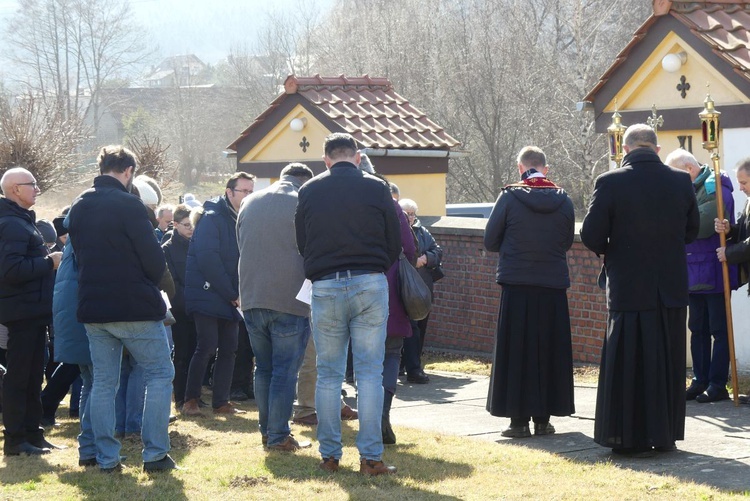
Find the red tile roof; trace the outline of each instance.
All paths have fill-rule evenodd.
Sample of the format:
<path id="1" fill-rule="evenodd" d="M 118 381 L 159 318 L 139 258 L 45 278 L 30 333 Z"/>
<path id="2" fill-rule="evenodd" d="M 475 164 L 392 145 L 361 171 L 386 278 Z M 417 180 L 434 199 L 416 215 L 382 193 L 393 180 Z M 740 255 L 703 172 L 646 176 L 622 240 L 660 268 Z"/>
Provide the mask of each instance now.
<path id="1" fill-rule="evenodd" d="M 750 81 L 750 30 L 750 0 L 712 0 L 701 2 L 673 0 L 666 14 L 673 17 L 684 25 L 732 67 L 736 73 Z M 652 15 L 635 33 L 632 39 L 616 58 L 614 63 L 602 76 L 597 84 L 583 100 L 590 101 L 593 97 L 627 58 L 632 49 L 644 38 L 653 24 L 659 20 L 660 15 Z"/>
<path id="2" fill-rule="evenodd" d="M 739 1 L 730 3 L 690 2 L 691 3 L 673 2 L 670 14 L 687 26 L 697 36 L 709 45 L 719 56 L 730 64 L 736 72 L 750 80 L 750 28 L 750 1 Z"/>
<path id="3" fill-rule="evenodd" d="M 235 150 L 238 143 L 270 116 L 274 109 L 279 106 L 288 95 L 297 94 L 308 101 L 332 121 L 354 137 L 362 147 L 381 149 L 413 149 L 448 150 L 461 143 L 447 134 L 443 128 L 432 121 L 422 112 L 393 90 L 392 83 L 386 78 L 372 78 L 366 75 L 359 77 L 322 77 L 318 75 L 311 77 L 300 77 L 291 75 L 284 83 L 285 93 L 279 96 L 241 135 L 229 148 Z"/>

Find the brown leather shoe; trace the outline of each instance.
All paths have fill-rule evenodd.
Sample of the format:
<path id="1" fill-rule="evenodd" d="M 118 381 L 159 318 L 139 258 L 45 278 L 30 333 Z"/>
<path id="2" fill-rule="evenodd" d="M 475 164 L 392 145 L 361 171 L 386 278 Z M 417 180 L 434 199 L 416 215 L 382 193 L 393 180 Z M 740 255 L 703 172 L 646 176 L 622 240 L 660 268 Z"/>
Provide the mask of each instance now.
<path id="1" fill-rule="evenodd" d="M 300 449 L 309 448 L 313 445 L 310 441 L 297 441 L 290 433 L 281 443 L 274 445 L 268 446 L 268 450 L 278 451 L 285 452 L 293 452 Z"/>
<path id="2" fill-rule="evenodd" d="M 186 401 L 183 405 L 181 409 L 182 414 L 189 416 L 201 416 L 203 415 L 199 407 L 198 399 L 191 399 Z"/>
<path id="3" fill-rule="evenodd" d="M 214 408 L 213 411 L 214 414 L 222 414 L 226 415 L 241 414 L 247 412 L 237 408 L 230 402 L 229 402 L 217 408 Z"/>
<path id="4" fill-rule="evenodd" d="M 303 417 L 292 419 L 293 423 L 310 426 L 314 426 L 318 424 L 317 414 L 315 413 Z"/>
<path id="5" fill-rule="evenodd" d="M 319 468 L 325 471 L 332 473 L 339 471 L 339 460 L 332 457 L 324 458 L 319 464 Z"/>
<path id="6" fill-rule="evenodd" d="M 381 461 L 361 459 L 360 466 L 360 473 L 366 474 L 372 476 L 384 474 L 394 474 L 398 471 L 396 467 L 387 465 Z"/>
<path id="7" fill-rule="evenodd" d="M 358 418 L 358 412 L 350 407 L 349 405 L 345 405 L 341 410 L 341 419 L 344 420 L 357 420 Z"/>

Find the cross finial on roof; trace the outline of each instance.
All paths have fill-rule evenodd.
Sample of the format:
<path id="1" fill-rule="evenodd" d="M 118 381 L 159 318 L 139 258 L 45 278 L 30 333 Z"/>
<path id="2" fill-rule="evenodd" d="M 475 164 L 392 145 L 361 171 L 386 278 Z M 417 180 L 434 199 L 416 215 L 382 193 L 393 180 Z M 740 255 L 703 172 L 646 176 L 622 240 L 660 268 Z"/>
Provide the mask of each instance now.
<path id="1" fill-rule="evenodd" d="M 654 103 L 652 106 L 652 113 L 650 117 L 649 116 L 646 122 L 655 132 L 658 132 L 658 128 L 662 126 L 664 122 L 663 116 L 659 115 L 657 117 L 657 109 Z"/>

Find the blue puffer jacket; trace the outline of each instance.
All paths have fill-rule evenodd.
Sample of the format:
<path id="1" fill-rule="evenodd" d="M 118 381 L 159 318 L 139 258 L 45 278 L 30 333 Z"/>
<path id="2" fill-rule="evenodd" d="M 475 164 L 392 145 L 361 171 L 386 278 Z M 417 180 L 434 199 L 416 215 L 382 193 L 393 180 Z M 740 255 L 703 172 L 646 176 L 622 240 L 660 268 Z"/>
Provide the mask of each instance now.
<path id="1" fill-rule="evenodd" d="M 54 288 L 53 305 L 53 323 L 55 332 L 54 345 L 55 361 L 81 365 L 92 365 L 88 340 L 84 325 L 78 322 L 76 317 L 78 280 L 78 267 L 70 240 L 68 240 L 63 250 L 63 257 L 57 272 Z"/>
<path id="2" fill-rule="evenodd" d="M 191 315 L 197 313 L 208 316 L 226 319 L 241 320 L 239 313 L 231 303 L 239 298 L 239 284 L 238 269 L 239 253 L 236 232 L 236 214 L 224 196 L 218 199 L 205 202 L 204 213 L 196 227 L 188 249 L 184 292 L 186 312 Z"/>

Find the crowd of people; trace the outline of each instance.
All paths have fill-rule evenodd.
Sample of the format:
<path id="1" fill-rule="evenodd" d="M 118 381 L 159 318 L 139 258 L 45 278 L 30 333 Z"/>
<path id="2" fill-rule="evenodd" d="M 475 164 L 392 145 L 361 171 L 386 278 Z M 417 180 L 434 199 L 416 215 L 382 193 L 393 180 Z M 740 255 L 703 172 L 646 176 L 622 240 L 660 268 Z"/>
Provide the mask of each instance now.
<path id="1" fill-rule="evenodd" d="M 153 179 L 138 175 L 135 155 L 122 146 L 105 146 L 98 156 L 99 176 L 54 222 L 37 221 L 32 209 L 40 192 L 32 173 L 21 167 L 9 169 L 0 180 L 4 196 L 0 201 L 0 324 L 8 330 L 3 393 L 4 455 L 42 455 L 60 447 L 44 438 L 45 426 L 53 425 L 56 408 L 73 385 L 73 399 L 80 404 L 79 465 L 109 473 L 122 471 L 121 439 L 133 435 L 143 442 L 143 470 L 151 473 L 179 468 L 170 456 L 169 427 L 172 403 L 185 416 L 201 416 L 209 406 L 213 414 L 232 415 L 244 413 L 232 400 L 237 394 L 257 399 L 261 443 L 267 450 L 290 452 L 313 445 L 292 435 L 289 421 L 317 426 L 323 470 L 336 471 L 341 457 L 341 420 L 359 420 L 360 472 L 371 475 L 395 473 L 396 468 L 382 462 L 383 443 L 396 443 L 389 415 L 401 361 L 415 383 L 428 383 L 420 362 L 425 327 L 408 318 L 398 291 L 398 256 L 403 250 L 414 267 L 432 282 L 443 252 L 416 217 L 416 204 L 410 200 L 398 201 L 398 189 L 380 176 L 349 134 L 332 134 L 325 142 L 326 173 L 316 176 L 305 164 L 289 163 L 272 186 L 255 192 L 255 176 L 241 171 L 229 178 L 223 195 L 200 205 L 189 193 L 178 206 L 163 204 L 161 191 Z M 357 389 L 358 411 L 344 403 L 341 391 L 349 352 Z M 41 393 L 46 355 L 56 368 Z M 239 362 L 243 338 L 256 363 Z M 207 377 L 211 388 L 210 404 L 201 400 Z M 411 353 L 404 348 L 404 339 L 415 338 Z M 55 351 L 46 352 L 48 336 Z"/>
<path id="2" fill-rule="evenodd" d="M 144 472 L 178 469 L 170 455 L 169 431 L 171 403 L 185 416 L 242 414 L 233 401 L 235 394 L 257 399 L 261 444 L 269 451 L 293 452 L 313 445 L 294 436 L 289 424 L 316 425 L 321 470 L 336 472 L 342 456 L 341 420 L 357 419 L 360 472 L 367 475 L 394 474 L 397 468 L 383 461 L 384 446 L 397 441 L 389 416 L 400 373 L 417 385 L 430 382 L 420 362 L 428 318 L 410 319 L 399 291 L 399 255 L 414 266 L 430 290 L 443 277 L 442 250 L 417 217 L 418 206 L 378 173 L 350 135 L 335 132 L 324 141 L 325 172 L 316 176 L 304 163 L 289 163 L 270 187 L 256 191 L 253 175 L 241 171 L 229 178 L 223 195 L 199 205 L 193 196 L 176 206 L 163 205 L 159 188 L 152 179 L 136 175 L 137 158 L 123 146 L 105 146 L 98 156 L 100 175 L 54 222 L 37 221 L 32 209 L 40 192 L 33 174 L 20 166 L 7 170 L 0 181 L 0 320 L 7 343 L 2 401 L 5 455 L 41 455 L 59 447 L 45 439 L 43 425 L 72 385 L 80 419 L 79 465 L 113 473 L 122 470 L 121 439 L 131 433 L 142 439 Z M 672 451 L 684 435 L 685 401 L 711 402 L 727 398 L 728 358 L 722 262 L 731 263 L 731 289 L 747 282 L 749 256 L 747 208 L 734 225 L 731 180 L 724 174 L 717 180 L 711 170 L 681 148 L 660 161 L 656 132 L 647 125 L 635 124 L 625 132 L 623 165 L 598 177 L 580 233 L 583 243 L 604 260 L 599 284 L 606 290 L 609 315 L 602 353 L 593 440 L 619 454 L 639 456 Z M 570 283 L 566 254 L 574 241 L 574 206 L 565 191 L 548 178 L 550 168 L 540 147 L 523 147 L 516 160 L 520 181 L 502 188 L 484 231 L 485 249 L 499 253 L 496 282 L 503 286 L 487 408 L 491 415 L 511 418 L 502 436 L 520 438 L 556 433 L 550 418 L 574 413 L 572 345 L 567 293 Z M 694 380 L 685 388 L 686 318 L 689 309 Z M 42 393 L 47 337 L 53 338 L 55 369 Z M 342 401 L 342 383 L 349 378 L 357 382 L 357 411 Z M 740 163 L 737 175 L 742 192 L 750 191 L 750 159 Z M 721 190 L 729 221 L 717 218 L 716 191 Z M 201 400 L 207 377 L 211 387 L 210 404 Z M 718 234 L 726 233 L 728 245 L 721 247 Z M 243 340 L 256 362 L 244 355 Z"/>
<path id="3" fill-rule="evenodd" d="M 641 458 L 676 450 L 676 441 L 684 439 L 686 401 L 713 402 L 730 398 L 727 389 L 729 362 L 725 292 L 748 282 L 749 253 L 747 207 L 734 225 L 733 185 L 725 172 L 718 177 L 684 148 L 672 152 L 661 162 L 656 132 L 646 124 L 629 126 L 623 138 L 624 157 L 620 166 L 598 177 L 579 235 L 585 246 L 604 259 L 598 285 L 606 290 L 608 318 L 601 357 L 595 416 L 594 441 L 618 454 Z M 487 223 L 484 239 L 486 250 L 500 252 L 496 281 L 503 287 L 487 409 L 492 415 L 510 418 L 510 425 L 501 435 L 513 438 L 531 437 L 530 419 L 534 422 L 533 436 L 555 433 L 550 416 L 568 416 L 574 412 L 571 332 L 566 292 L 570 284 L 566 253 L 573 243 L 574 219 L 573 206 L 564 190 L 547 179 L 549 170 L 544 153 L 536 147 L 526 147 L 517 157 L 521 181 L 503 188 Z M 744 194 L 750 192 L 750 158 L 739 163 L 736 176 Z M 686 324 L 690 330 L 693 382 L 686 388 Z M 729 263 L 729 284 L 724 284 L 722 262 Z M 722 192 L 723 210 L 719 212 L 717 191 Z M 727 246 L 721 246 L 719 233 L 727 234 Z M 716 217 L 725 212 L 730 220 Z"/>

